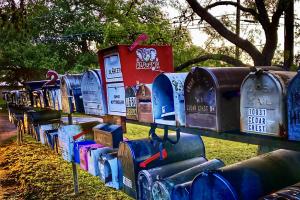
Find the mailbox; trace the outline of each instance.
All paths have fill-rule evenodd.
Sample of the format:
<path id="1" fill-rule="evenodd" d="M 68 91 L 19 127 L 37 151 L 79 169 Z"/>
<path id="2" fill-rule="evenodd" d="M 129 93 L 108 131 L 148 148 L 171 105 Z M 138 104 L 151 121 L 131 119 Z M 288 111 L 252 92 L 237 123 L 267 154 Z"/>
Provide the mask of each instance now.
<path id="1" fill-rule="evenodd" d="M 139 45 L 131 52 L 128 45 L 119 45 L 98 51 L 99 62 L 101 71 L 102 79 L 104 83 L 107 94 L 108 110 L 108 114 L 122 116 L 126 116 L 125 93 L 125 87 L 129 86 L 133 86 L 141 83 L 145 84 L 149 84 L 153 82 L 154 78 L 162 72 L 173 72 L 173 61 L 172 48 L 169 46 L 156 46 L 158 45 L 144 46 Z"/>
<path id="2" fill-rule="evenodd" d="M 287 99 L 288 127 L 288 139 L 291 140 L 295 140 L 299 141 L 300 139 L 300 72 L 298 71 L 297 75 L 293 78 L 289 84 L 287 92 Z"/>
<path id="3" fill-rule="evenodd" d="M 105 147 L 101 148 L 93 148 L 89 150 L 88 155 L 88 172 L 93 175 L 95 176 L 99 176 L 100 173 L 99 168 L 98 162 L 100 158 L 101 155 L 112 150 L 112 148 L 108 147 Z"/>
<path id="4" fill-rule="evenodd" d="M 177 125 L 181 126 L 185 125 L 184 92 L 184 85 L 185 79 L 188 73 L 164 73 L 156 77 L 153 83 L 152 90 L 152 106 L 154 122 L 160 124 L 173 125 Z"/>
<path id="5" fill-rule="evenodd" d="M 100 161 L 101 164 L 99 164 L 101 167 L 101 174 L 100 178 L 104 181 L 106 186 L 111 187 L 116 189 L 120 189 L 121 185 L 119 176 L 122 174 L 121 170 L 119 166 L 117 155 L 117 152 L 110 152 L 112 153 L 108 153 L 101 156 Z"/>
<path id="6" fill-rule="evenodd" d="M 287 86 L 290 80 L 295 76 L 296 72 L 270 71 L 265 71 L 261 69 L 260 70 L 251 72 L 245 79 L 241 87 L 241 131 L 246 132 L 261 134 L 284 137 L 287 136 L 286 131 L 287 126 L 286 119 L 286 107 L 285 102 Z"/>
<path id="7" fill-rule="evenodd" d="M 137 104 L 136 96 L 137 92 L 137 90 L 138 86 L 133 86 L 131 87 L 126 87 L 125 94 L 126 113 L 126 117 L 127 119 L 136 120 L 138 119 Z"/>
<path id="8" fill-rule="evenodd" d="M 136 95 L 138 114 L 138 119 L 140 122 L 144 122 L 149 123 L 153 122 L 152 107 L 152 84 L 142 84 L 137 91 L 137 95 Z"/>
<path id="9" fill-rule="evenodd" d="M 48 86 L 45 88 L 46 92 L 46 96 L 48 104 L 48 105 L 51 109 L 58 110 L 62 110 L 61 94 L 59 85 L 57 86 Z"/>
<path id="10" fill-rule="evenodd" d="M 103 82 L 101 78 L 100 70 L 89 70 L 83 74 L 81 85 L 82 96 L 85 113 L 85 114 L 96 115 L 102 116 L 107 114 L 107 107 L 103 89 Z"/>
<path id="11" fill-rule="evenodd" d="M 83 102 L 82 99 L 81 88 L 82 74 L 75 74 L 71 75 L 66 75 L 62 76 L 61 80 L 61 84 L 60 89 L 61 87 L 62 106 L 63 112 L 67 113 L 80 112 L 84 112 Z"/>
<path id="12" fill-rule="evenodd" d="M 118 148 L 121 141 L 123 141 L 123 133 L 122 126 L 118 125 L 102 123 L 98 125 L 93 128 L 94 134 L 94 139 L 97 143 L 114 148 Z"/>
<path id="13" fill-rule="evenodd" d="M 44 97 L 44 95 L 42 91 L 41 91 L 43 86 L 47 81 L 48 80 L 43 80 L 41 81 L 35 81 L 25 82 L 24 84 L 25 88 L 29 93 L 29 97 L 31 104 L 31 106 L 35 106 L 36 108 L 35 102 L 40 101 L 45 101 L 43 100 L 37 100 L 37 98 L 41 98 L 39 96 L 35 96 L 35 100 L 32 92 L 40 90 L 40 93 L 42 93 Z"/>
<path id="14" fill-rule="evenodd" d="M 85 145 L 81 146 L 79 150 L 80 162 L 80 166 L 83 170 L 88 171 L 89 167 L 88 156 L 90 150 L 92 149 L 103 148 L 104 146 L 100 144 L 88 144 L 90 145 Z"/>
<path id="15" fill-rule="evenodd" d="M 220 132 L 225 131 L 240 130 L 240 125 L 239 121 L 240 115 L 240 87 L 243 80 L 250 71 L 250 68 L 242 67 L 230 67 L 208 68 L 196 67 L 188 74 L 184 86 L 185 105 L 186 115 L 186 127 L 194 127 L 216 131 Z"/>

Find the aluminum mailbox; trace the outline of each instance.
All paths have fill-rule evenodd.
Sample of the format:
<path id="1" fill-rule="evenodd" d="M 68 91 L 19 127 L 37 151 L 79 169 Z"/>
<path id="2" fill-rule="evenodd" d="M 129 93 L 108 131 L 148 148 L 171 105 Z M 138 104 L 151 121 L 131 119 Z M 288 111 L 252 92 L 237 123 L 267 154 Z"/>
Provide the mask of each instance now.
<path id="1" fill-rule="evenodd" d="M 126 111 L 126 117 L 127 119 L 136 120 L 138 119 L 137 103 L 136 96 L 138 87 L 137 86 L 134 86 L 130 87 L 126 87 L 125 92 Z"/>
<path id="2" fill-rule="evenodd" d="M 103 82 L 101 78 L 100 70 L 89 70 L 83 74 L 81 85 L 82 97 L 85 113 L 85 114 L 96 115 L 102 116 L 107 114 L 107 106 L 103 90 Z"/>
<path id="3" fill-rule="evenodd" d="M 240 126 L 239 120 L 240 116 L 240 87 L 243 80 L 250 71 L 250 68 L 240 67 L 219 67 L 213 68 L 195 67 L 188 75 L 184 84 L 185 107 L 186 113 L 186 127 L 194 127 L 216 131 L 220 132 L 224 131 L 239 130 Z"/>
<path id="4" fill-rule="evenodd" d="M 160 124 L 173 125 L 177 125 L 181 126 L 185 125 L 184 92 L 184 83 L 188 73 L 164 73 L 156 77 L 153 83 L 152 90 L 152 105 L 154 122 Z"/>
<path id="5" fill-rule="evenodd" d="M 137 91 L 136 99 L 137 101 L 138 119 L 141 122 L 146 122 L 150 123 L 153 122 L 152 107 L 152 84 L 142 84 Z"/>
<path id="6" fill-rule="evenodd" d="M 290 80 L 295 76 L 296 72 L 270 71 L 259 70 L 250 73 L 245 79 L 241 87 L 241 131 L 246 132 L 261 134 L 284 137 L 287 136 L 286 107 L 286 94 L 287 86 Z"/>
<path id="7" fill-rule="evenodd" d="M 62 76 L 61 80 L 61 84 L 60 89 L 61 87 L 62 106 L 63 112 L 67 113 L 80 112 L 84 112 L 81 89 L 82 74 L 75 74 L 71 75 L 66 75 Z"/>
<path id="8" fill-rule="evenodd" d="M 300 139 L 300 72 L 298 71 L 297 75 L 293 78 L 289 84 L 287 92 L 287 101 L 288 131 L 288 139 L 291 140 L 295 140 L 299 141 Z"/>
<path id="9" fill-rule="evenodd" d="M 173 72 L 173 61 L 172 48 L 169 46 L 160 46 L 156 45 L 144 46 L 139 45 L 132 51 L 129 50 L 130 45 L 119 45 L 100 50 L 98 53 L 99 62 L 103 81 L 108 105 L 108 115 L 126 116 L 125 88 L 141 84 L 149 84 L 153 82 L 154 78 L 162 72 Z"/>

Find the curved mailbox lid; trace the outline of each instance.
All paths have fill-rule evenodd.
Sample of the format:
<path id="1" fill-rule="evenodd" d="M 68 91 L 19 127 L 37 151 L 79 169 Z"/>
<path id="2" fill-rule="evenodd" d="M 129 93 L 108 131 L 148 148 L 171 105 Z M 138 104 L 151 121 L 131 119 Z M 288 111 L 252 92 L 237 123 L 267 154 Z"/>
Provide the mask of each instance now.
<path id="1" fill-rule="evenodd" d="M 256 72 L 252 72 L 247 76 L 242 84 L 241 89 L 241 107 L 240 111 L 241 115 L 241 131 L 246 132 L 264 134 L 278 136 L 286 136 L 286 117 L 285 98 L 287 86 L 290 80 L 295 76 L 295 72 L 267 71 L 260 70 Z"/>
<path id="2" fill-rule="evenodd" d="M 149 123 L 153 122 L 152 107 L 152 98 L 151 100 L 152 94 L 152 84 L 143 84 L 141 85 L 140 85 L 136 95 L 137 104 L 138 112 L 138 120 L 141 122 L 149 122 Z"/>
<path id="3" fill-rule="evenodd" d="M 81 97 L 81 88 L 82 74 L 74 74 L 72 75 L 65 75 L 61 77 L 61 90 L 62 106 L 63 112 L 67 113 L 71 113 L 76 111 L 79 112 L 83 112 L 83 103 Z"/>
<path id="4" fill-rule="evenodd" d="M 288 123 L 288 136 L 289 140 L 300 140 L 300 72 L 298 71 L 297 75 L 293 78 L 289 84 L 287 92 L 287 105 Z"/>
<path id="5" fill-rule="evenodd" d="M 138 86 L 135 86 L 131 87 L 126 87 L 125 92 L 126 110 L 126 118 L 129 119 L 136 120 L 138 119 L 137 106 L 136 93 L 137 95 Z"/>
<path id="6" fill-rule="evenodd" d="M 163 73 L 156 77 L 153 83 L 152 103 L 152 108 L 153 112 L 154 122 L 162 124 L 173 125 L 178 125 L 182 126 L 185 125 L 185 120 L 184 97 L 184 82 L 186 78 L 188 73 Z"/>
<path id="7" fill-rule="evenodd" d="M 98 115 L 102 116 L 106 114 L 107 114 L 106 102 L 105 100 L 103 88 L 103 83 L 101 79 L 101 77 L 100 70 L 89 70 L 83 74 L 81 85 L 82 97 L 84 108 L 86 114 Z"/>
<path id="8" fill-rule="evenodd" d="M 186 118 L 186 126 L 213 130 L 218 131 L 239 130 L 239 118 L 240 86 L 243 80 L 250 71 L 250 68 L 244 67 L 219 67 L 213 68 L 195 67 L 187 76 L 184 87 Z M 227 113 L 231 113 L 230 117 Z"/>

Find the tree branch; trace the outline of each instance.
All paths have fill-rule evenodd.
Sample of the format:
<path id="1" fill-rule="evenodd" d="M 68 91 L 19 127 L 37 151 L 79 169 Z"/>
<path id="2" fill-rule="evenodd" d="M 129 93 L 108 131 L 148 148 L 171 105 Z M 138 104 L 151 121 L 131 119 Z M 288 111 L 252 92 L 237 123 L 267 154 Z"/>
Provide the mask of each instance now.
<path id="1" fill-rule="evenodd" d="M 256 5 L 258 12 L 258 18 L 262 26 L 266 33 L 268 30 L 268 28 L 270 24 L 270 22 L 267 11 L 265 6 L 264 1 L 260 0 L 255 0 Z"/>
<path id="2" fill-rule="evenodd" d="M 218 33 L 229 41 L 248 53 L 253 59 L 254 60 L 258 60 L 263 56 L 260 52 L 250 41 L 242 39 L 243 38 L 239 37 L 233 32 L 228 29 L 217 19 L 212 15 L 203 7 L 196 1 L 198 0 L 187 0 L 187 1 L 195 13 L 203 19 L 215 29 Z"/>
<path id="3" fill-rule="evenodd" d="M 186 68 L 190 66 L 191 65 L 202 62 L 208 60 L 218 60 L 223 61 L 234 66 L 247 67 L 245 66 L 249 67 L 251 65 L 245 64 L 242 62 L 241 61 L 229 56 L 220 54 L 207 54 L 194 59 L 188 61 L 180 65 L 175 68 L 175 71 L 181 71 L 181 70 Z"/>
<path id="4" fill-rule="evenodd" d="M 229 1 L 220 1 L 216 2 L 207 6 L 207 7 L 204 8 L 207 9 L 207 10 L 221 5 L 231 5 L 237 7 L 241 10 L 245 12 L 249 13 L 255 17 L 259 16 L 258 15 L 258 14 L 255 9 L 245 7 L 240 4 L 235 3 L 237 2 Z"/>

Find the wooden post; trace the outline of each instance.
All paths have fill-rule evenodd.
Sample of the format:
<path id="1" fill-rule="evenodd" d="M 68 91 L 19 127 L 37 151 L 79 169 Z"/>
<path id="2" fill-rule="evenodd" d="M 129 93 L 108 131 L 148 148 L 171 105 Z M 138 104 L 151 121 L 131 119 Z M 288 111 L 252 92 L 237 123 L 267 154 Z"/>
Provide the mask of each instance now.
<path id="1" fill-rule="evenodd" d="M 238 38 L 240 35 L 240 8 L 237 6 L 236 13 L 236 34 Z M 236 45 L 235 54 L 235 58 L 238 59 L 240 58 L 240 52 L 238 47 Z M 237 0 L 237 5 L 239 5 L 240 5 L 240 0 Z"/>

